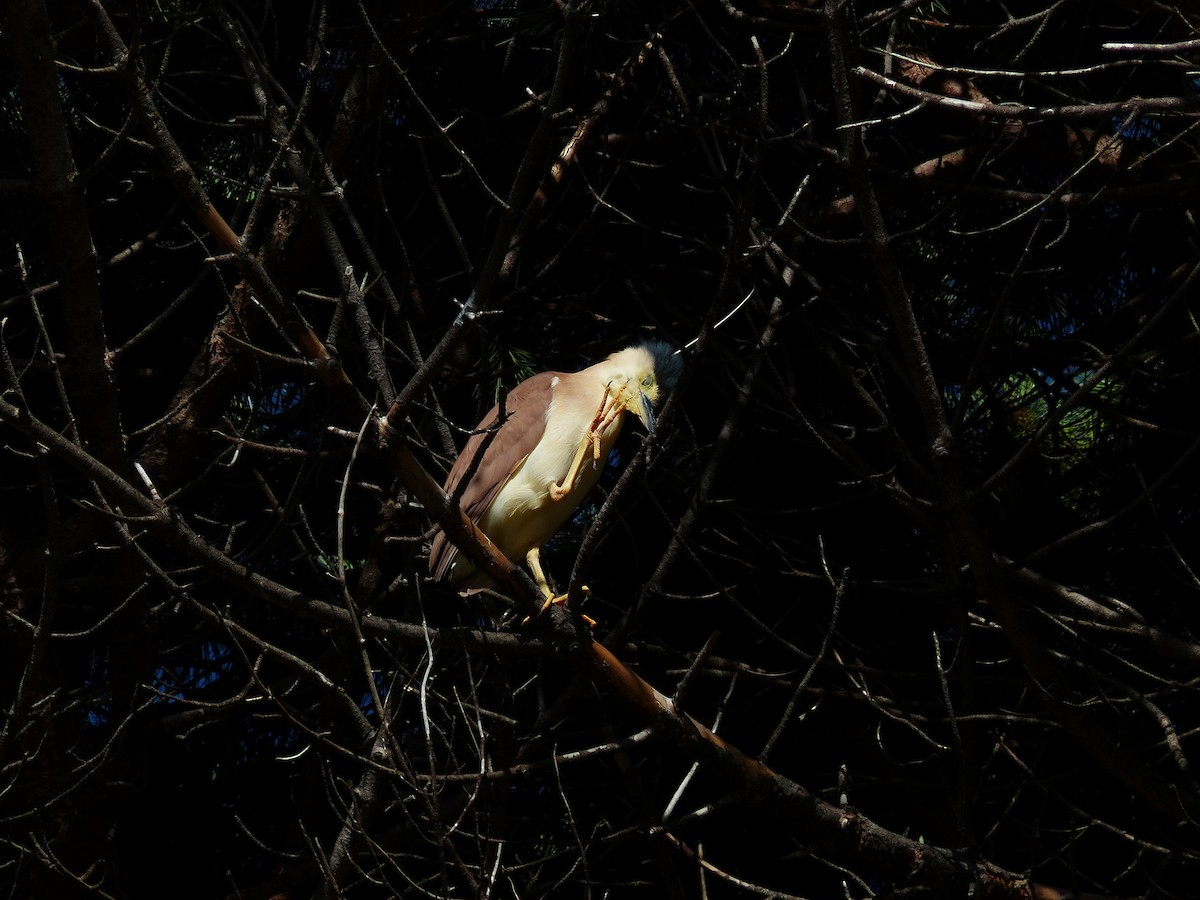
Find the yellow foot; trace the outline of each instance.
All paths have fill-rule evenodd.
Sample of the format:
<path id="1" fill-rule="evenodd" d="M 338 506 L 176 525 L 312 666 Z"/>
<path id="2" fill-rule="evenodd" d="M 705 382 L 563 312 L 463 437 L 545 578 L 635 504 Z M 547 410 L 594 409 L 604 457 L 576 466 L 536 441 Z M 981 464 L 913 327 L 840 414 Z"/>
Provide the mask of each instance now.
<path id="1" fill-rule="evenodd" d="M 521 627 L 527 626 L 530 622 L 544 614 L 552 605 L 565 606 L 569 595 L 564 594 L 560 595 L 554 595 L 548 592 L 543 603 L 543 604 L 536 615 L 532 617 L 526 616 L 521 623 Z M 581 617 L 590 628 L 594 628 L 596 624 L 595 620 L 585 614 L 580 613 Z M 582 585 L 581 590 L 585 596 L 590 595 L 590 590 L 586 585 Z"/>
<path id="2" fill-rule="evenodd" d="M 567 599 L 567 594 L 555 595 L 546 578 L 540 562 L 540 548 L 534 547 L 529 550 L 526 556 L 526 560 L 538 588 L 545 598 L 544 602 L 535 617 L 525 617 L 521 623 L 521 627 L 525 627 L 534 618 L 541 615 L 552 605 L 564 605 Z M 594 627 L 596 623 L 590 617 L 583 615 L 584 620 L 588 623 L 589 627 Z M 585 596 L 590 595 L 590 590 L 586 585 L 582 585 L 581 590 Z"/>
<path id="3" fill-rule="evenodd" d="M 593 458 L 599 461 L 601 453 L 601 440 L 604 433 L 626 409 L 629 399 L 624 388 L 621 392 L 622 399 L 618 400 L 611 392 L 611 386 L 606 386 L 606 392 L 597 417 L 593 422 L 589 435 L 593 448 Z"/>

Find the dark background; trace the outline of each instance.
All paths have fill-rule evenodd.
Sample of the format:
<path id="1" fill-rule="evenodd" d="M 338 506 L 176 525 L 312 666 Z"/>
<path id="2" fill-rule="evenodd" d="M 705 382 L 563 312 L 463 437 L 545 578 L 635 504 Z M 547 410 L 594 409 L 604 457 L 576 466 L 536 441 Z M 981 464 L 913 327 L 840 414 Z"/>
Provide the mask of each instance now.
<path id="1" fill-rule="evenodd" d="M 0 44 L 0 710 L 0 879 L 15 897 L 776 896 L 1040 896 L 1186 897 L 1194 893 L 1200 789 L 1191 762 L 1197 735 L 1197 223 L 1200 16 L 1186 3 L 442 2 L 334 4 L 7 1 Z M 685 346 L 686 372 L 652 440 L 628 428 L 600 487 L 543 556 L 562 587 L 578 557 L 596 640 L 699 721 L 810 794 L 781 798 L 597 679 L 548 620 L 526 628 L 503 596 L 463 600 L 425 576 L 432 522 L 371 422 L 380 413 L 439 484 L 469 430 L 503 390 L 541 369 L 574 371 L 645 337 Z M 872 840 L 846 843 L 845 822 L 877 824 Z"/>

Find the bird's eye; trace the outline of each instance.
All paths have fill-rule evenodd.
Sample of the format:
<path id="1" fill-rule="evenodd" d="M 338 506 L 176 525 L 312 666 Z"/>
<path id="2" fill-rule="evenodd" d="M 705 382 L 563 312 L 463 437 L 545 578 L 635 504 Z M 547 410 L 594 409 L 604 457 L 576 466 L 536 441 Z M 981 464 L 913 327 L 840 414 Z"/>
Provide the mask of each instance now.
<path id="1" fill-rule="evenodd" d="M 643 387 L 648 387 L 653 384 L 654 380 L 652 375 L 648 375 L 643 378 L 642 383 Z"/>

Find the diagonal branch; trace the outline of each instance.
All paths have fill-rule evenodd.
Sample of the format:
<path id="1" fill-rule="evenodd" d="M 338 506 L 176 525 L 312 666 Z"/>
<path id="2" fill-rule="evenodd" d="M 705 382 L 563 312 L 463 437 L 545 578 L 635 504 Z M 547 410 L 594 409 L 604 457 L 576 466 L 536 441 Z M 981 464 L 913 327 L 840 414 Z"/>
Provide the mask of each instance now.
<path id="1" fill-rule="evenodd" d="M 790 823 L 810 837 L 814 847 L 839 859 L 862 861 L 891 878 L 947 894 L 962 895 L 971 887 L 979 898 L 1035 897 L 1034 888 L 1024 877 L 991 864 L 960 860 L 952 851 L 926 845 L 890 831 L 854 811 L 834 806 L 718 737 L 624 665 L 614 654 L 586 635 L 586 627 L 555 606 L 547 614 L 558 650 L 567 653 L 581 673 L 607 689 L 638 717 L 691 758 L 706 766 L 736 789 L 741 801 Z M 49 452 L 102 486 L 116 499 L 124 515 L 133 515 L 222 578 L 300 615 L 334 621 L 350 629 L 349 612 L 274 582 L 231 559 L 194 532 L 179 515 L 154 498 L 147 497 L 99 461 L 14 404 L 0 398 L 0 419 L 42 444 Z M 426 503 L 450 534 L 470 524 L 451 501 L 404 448 L 392 448 L 397 471 L 419 498 L 431 497 L 433 490 L 441 495 L 441 505 Z M 462 548 L 469 554 L 494 554 L 489 571 L 503 573 L 506 561 L 486 543 L 475 549 L 468 544 Z M 527 577 L 523 579 L 534 603 L 539 595 Z M 424 634 L 419 626 L 408 627 Z"/>
<path id="2" fill-rule="evenodd" d="M 121 72 L 128 93 L 145 132 L 151 139 L 165 170 L 184 203 L 200 223 L 232 259 L 255 290 L 257 298 L 281 326 L 288 337 L 312 363 L 315 377 L 341 397 L 344 405 L 363 416 L 370 405 L 357 391 L 294 304 L 284 298 L 258 259 L 246 249 L 242 241 L 217 210 L 158 110 L 152 92 L 139 71 L 129 50 L 99 0 L 89 0 L 89 11 L 98 37 Z"/>

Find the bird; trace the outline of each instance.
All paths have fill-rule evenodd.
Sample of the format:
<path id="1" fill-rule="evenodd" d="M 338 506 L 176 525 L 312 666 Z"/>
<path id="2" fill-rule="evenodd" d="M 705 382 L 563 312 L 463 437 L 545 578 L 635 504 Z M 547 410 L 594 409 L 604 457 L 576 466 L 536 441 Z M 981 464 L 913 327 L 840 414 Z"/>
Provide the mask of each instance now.
<path id="1" fill-rule="evenodd" d="M 448 474 L 443 488 L 452 498 L 457 496 L 464 512 L 508 559 L 525 560 L 547 606 L 563 601 L 550 588 L 540 563 L 540 549 L 573 513 L 598 480 L 629 412 L 642 422 L 648 433 L 654 429 L 656 409 L 678 380 L 684 363 L 669 344 L 657 340 L 631 345 L 576 373 L 544 371 L 521 382 L 481 420 Z M 439 531 L 433 537 L 428 568 L 435 581 L 448 582 L 462 593 L 488 588 L 493 581 Z"/>

